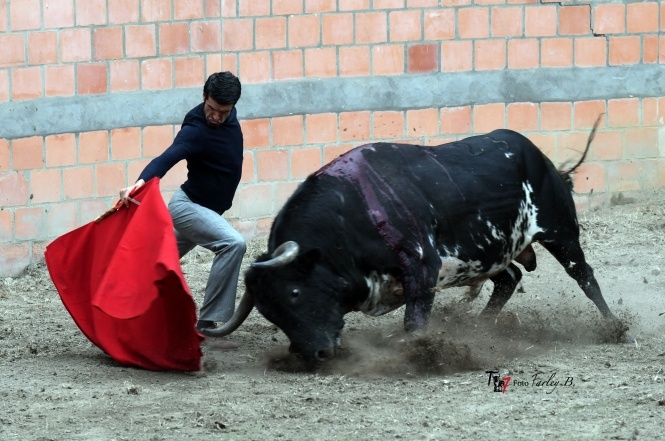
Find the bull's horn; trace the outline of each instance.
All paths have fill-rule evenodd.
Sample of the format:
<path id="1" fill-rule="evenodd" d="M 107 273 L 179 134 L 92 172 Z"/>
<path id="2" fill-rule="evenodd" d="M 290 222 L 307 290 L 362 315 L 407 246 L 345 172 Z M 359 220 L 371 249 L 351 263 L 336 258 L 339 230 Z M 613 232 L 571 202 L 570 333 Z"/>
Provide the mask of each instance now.
<path id="1" fill-rule="evenodd" d="M 287 241 L 276 248 L 272 255 L 271 259 L 266 261 L 253 263 L 251 267 L 260 268 L 274 268 L 283 266 L 295 260 L 299 251 L 299 245 L 293 241 Z"/>
<path id="2" fill-rule="evenodd" d="M 246 290 L 232 318 L 222 326 L 214 328 L 204 328 L 199 331 L 206 336 L 215 337 L 219 337 L 228 335 L 235 331 L 246 319 L 253 308 L 254 304 L 253 298 Z"/>

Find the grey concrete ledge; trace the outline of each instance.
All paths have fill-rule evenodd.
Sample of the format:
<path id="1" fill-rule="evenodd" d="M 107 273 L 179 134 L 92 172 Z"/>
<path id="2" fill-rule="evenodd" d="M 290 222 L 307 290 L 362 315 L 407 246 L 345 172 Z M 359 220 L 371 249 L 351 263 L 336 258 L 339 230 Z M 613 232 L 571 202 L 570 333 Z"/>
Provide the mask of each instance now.
<path id="1" fill-rule="evenodd" d="M 449 107 L 491 103 L 578 101 L 635 97 L 665 97 L 665 65 L 654 64 L 618 67 L 489 71 L 485 72 L 439 73 L 393 77 L 368 77 L 309 79 L 245 85 L 238 109 L 240 119 L 264 118 L 297 114 L 335 113 L 351 111 L 399 110 Z M 63 98 L 45 98 L 24 102 L 10 102 L 0 105 L 0 120 L 5 122 L 0 128 L 0 138 L 11 139 L 39 135 L 83 132 L 118 128 L 168 124 L 180 124 L 186 111 L 201 101 L 201 88 L 163 90 Z"/>

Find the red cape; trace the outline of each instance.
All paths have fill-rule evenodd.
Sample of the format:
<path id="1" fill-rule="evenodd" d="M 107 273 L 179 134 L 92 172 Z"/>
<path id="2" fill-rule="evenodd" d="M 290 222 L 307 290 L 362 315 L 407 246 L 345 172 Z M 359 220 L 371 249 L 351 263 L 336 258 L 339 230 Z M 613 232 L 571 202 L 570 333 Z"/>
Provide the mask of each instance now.
<path id="1" fill-rule="evenodd" d="M 91 341 L 119 363 L 154 370 L 196 371 L 200 369 L 202 336 L 196 332 L 196 306 L 181 270 L 172 221 L 159 190 L 159 179 L 153 178 L 131 196 L 141 204 L 130 203 L 128 208 L 120 204 L 96 220 L 56 239 L 46 248 L 45 259 L 52 280 L 65 306 L 80 329 Z"/>

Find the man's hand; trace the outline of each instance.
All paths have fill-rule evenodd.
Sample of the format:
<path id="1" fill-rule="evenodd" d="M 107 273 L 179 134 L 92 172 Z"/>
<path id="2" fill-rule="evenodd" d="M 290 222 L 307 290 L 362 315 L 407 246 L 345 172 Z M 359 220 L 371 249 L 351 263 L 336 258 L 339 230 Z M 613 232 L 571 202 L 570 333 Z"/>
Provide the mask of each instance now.
<path id="1" fill-rule="evenodd" d="M 129 197 L 132 192 L 145 184 L 145 181 L 142 179 L 140 179 L 132 186 L 121 189 L 119 193 L 121 202 L 127 207 L 129 206 Z"/>

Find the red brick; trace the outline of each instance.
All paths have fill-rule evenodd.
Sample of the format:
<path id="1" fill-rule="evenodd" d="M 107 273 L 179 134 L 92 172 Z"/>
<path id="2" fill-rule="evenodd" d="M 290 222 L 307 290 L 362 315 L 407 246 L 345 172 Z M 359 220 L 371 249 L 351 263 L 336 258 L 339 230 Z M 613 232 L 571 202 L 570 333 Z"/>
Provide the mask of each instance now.
<path id="1" fill-rule="evenodd" d="M 285 17 L 272 17 L 270 18 L 260 18 L 256 19 L 255 28 L 255 45 L 257 50 L 266 49 L 271 49 L 286 48 L 286 21 Z"/>
<path id="2" fill-rule="evenodd" d="M 404 0 L 373 0 L 372 5 L 374 9 L 389 9 L 404 8 Z"/>
<path id="3" fill-rule="evenodd" d="M 243 154 L 243 159 L 241 179 L 240 182 L 244 184 L 244 183 L 257 182 L 255 174 L 255 164 L 254 151 L 245 150 Z"/>
<path id="4" fill-rule="evenodd" d="M 559 132 L 557 135 L 557 157 L 555 163 L 562 164 L 576 163 L 581 159 L 588 140 L 588 133 L 574 132 Z"/>
<path id="5" fill-rule="evenodd" d="M 505 127 L 504 114 L 505 116 L 505 105 L 502 103 L 490 103 L 492 104 L 476 105 L 473 109 L 473 117 L 474 133 L 479 134 L 483 134 L 493 130 Z"/>
<path id="6" fill-rule="evenodd" d="M 575 171 L 577 172 L 573 175 L 574 181 L 574 188 L 576 193 L 580 193 L 582 194 L 594 192 L 605 192 L 607 187 L 606 180 L 606 172 L 605 168 L 602 164 L 594 163 L 584 163 Z"/>
<path id="7" fill-rule="evenodd" d="M 575 61 L 575 66 L 582 67 L 592 67 L 607 66 L 607 59 L 606 55 L 607 51 L 607 40 L 603 37 L 592 37 L 588 38 L 576 38 L 574 43 Z"/>
<path id="8" fill-rule="evenodd" d="M 407 7 L 412 8 L 418 8 L 433 7 L 438 5 L 439 4 L 439 0 L 407 0 Z"/>
<path id="9" fill-rule="evenodd" d="M 192 52 L 219 52 L 222 46 L 221 39 L 221 29 L 219 20 L 206 22 L 200 21 L 191 23 L 190 28 L 191 48 Z"/>
<path id="10" fill-rule="evenodd" d="M 322 16 L 322 41 L 323 45 L 345 45 L 353 43 L 353 15 L 350 13 L 343 13 L 341 14 L 326 14 Z"/>
<path id="11" fill-rule="evenodd" d="M 108 161 L 109 156 L 108 149 L 108 131 L 94 131 L 92 132 L 84 132 L 79 135 L 79 163 L 84 164 L 99 163 Z"/>
<path id="12" fill-rule="evenodd" d="M 597 100 L 593 101 L 574 102 L 574 128 L 579 129 L 591 129 L 598 117 L 602 114 L 606 113 L 605 106 L 605 101 L 601 100 Z M 602 128 L 605 126 L 605 116 L 603 116 L 600 123 L 599 127 Z"/>
<path id="13" fill-rule="evenodd" d="M 529 6 L 525 7 L 525 37 L 547 37 L 556 35 L 557 17 L 557 7 L 548 5 L 546 6 Z"/>
<path id="14" fill-rule="evenodd" d="M 658 158 L 659 154 L 659 150 L 658 129 L 651 127 L 643 127 L 645 128 L 625 129 L 625 142 L 624 159 L 637 159 Z"/>
<path id="15" fill-rule="evenodd" d="M 600 131 L 597 132 L 591 145 L 588 160 L 614 161 L 623 158 L 623 135 L 621 131 Z"/>
<path id="16" fill-rule="evenodd" d="M 137 23 L 139 20 L 139 0 L 107 0 L 108 6 L 108 15 L 110 24 L 118 24 Z"/>
<path id="17" fill-rule="evenodd" d="M 204 12 L 203 4 L 201 0 L 194 1 L 190 0 L 173 0 L 174 6 L 174 16 L 176 20 L 187 20 L 203 18 Z"/>
<path id="18" fill-rule="evenodd" d="M 7 35 L 0 35 L 0 68 L 19 65 L 23 65 L 25 62 L 24 42 L 23 35 L 19 34 L 9 34 Z"/>
<path id="19" fill-rule="evenodd" d="M 344 46 L 339 48 L 339 72 L 340 76 L 368 76 L 370 73 L 370 54 L 368 46 Z"/>
<path id="20" fill-rule="evenodd" d="M 257 184 L 247 185 L 239 189 L 238 193 L 240 204 L 239 217 L 243 219 L 249 219 L 259 217 L 270 216 L 274 215 L 272 208 L 272 184 Z"/>
<path id="21" fill-rule="evenodd" d="M 435 10 L 428 10 L 424 11 L 424 30 L 425 40 L 451 40 L 455 38 L 455 11 L 452 9 L 437 9 Z"/>
<path id="22" fill-rule="evenodd" d="M 11 242 L 13 238 L 12 227 L 12 211 L 0 207 L 0 243 Z M 1 176 L 0 174 L 0 179 L 2 179 Z M 1 5 L 0 9 L 2 9 Z"/>
<path id="23" fill-rule="evenodd" d="M 645 35 L 643 38 L 643 57 L 642 59 L 643 63 L 653 64 L 658 63 L 659 53 L 659 43 L 657 35 Z"/>
<path id="24" fill-rule="evenodd" d="M 338 7 L 340 11 L 361 10 L 366 10 L 370 9 L 369 3 L 370 4 L 369 0 L 338 0 Z"/>
<path id="25" fill-rule="evenodd" d="M 541 104 L 541 131 L 570 130 L 572 126 L 572 105 L 568 102 L 545 102 Z"/>
<path id="26" fill-rule="evenodd" d="M 395 111 L 375 111 L 372 116 L 373 122 L 373 139 L 377 140 L 398 139 L 402 140 L 405 136 L 405 117 L 403 112 Z M 409 136 L 416 136 L 411 134 L 409 132 Z"/>
<path id="27" fill-rule="evenodd" d="M 264 83 L 270 81 L 270 63 L 269 52 L 262 51 L 258 52 L 244 52 L 240 54 L 239 66 L 240 72 L 240 78 L 242 78 L 243 83 Z"/>
<path id="28" fill-rule="evenodd" d="M 276 51 L 272 52 L 273 79 L 278 80 L 282 80 L 299 78 L 303 78 L 303 67 L 302 50 L 293 50 L 291 51 Z"/>
<path id="29" fill-rule="evenodd" d="M 608 127 L 637 127 L 639 124 L 639 116 L 640 104 L 638 99 L 634 98 L 628 98 L 624 99 L 616 99 L 608 100 L 608 112 L 607 117 Z"/>
<path id="30" fill-rule="evenodd" d="M 0 207 L 17 206 L 27 205 L 29 199 L 28 181 L 24 178 L 24 174 L 19 172 L 6 172 L 4 173 L 0 173 Z"/>
<path id="31" fill-rule="evenodd" d="M 142 135 L 142 156 L 144 157 L 151 158 L 159 155 L 168 147 L 172 144 L 174 137 L 172 125 L 164 125 L 160 126 L 150 126 L 143 128 Z"/>
<path id="32" fill-rule="evenodd" d="M 642 124 L 646 126 L 657 126 L 665 124 L 665 97 L 661 97 L 657 98 L 644 98 L 642 101 Z"/>
<path id="33" fill-rule="evenodd" d="M 538 147 L 541 152 L 547 156 L 550 160 L 555 161 L 556 159 L 556 136 L 552 134 L 548 134 L 544 135 L 536 133 L 529 133 L 527 137 Z"/>
<path id="34" fill-rule="evenodd" d="M 629 65 L 638 64 L 641 59 L 641 40 L 640 36 L 616 36 L 610 37 L 609 48 L 609 65 Z"/>
<path id="35" fill-rule="evenodd" d="M 98 60 L 115 59 L 123 58 L 123 46 L 122 27 L 110 27 L 108 28 L 98 28 L 93 31 L 93 40 L 94 59 Z"/>
<path id="36" fill-rule="evenodd" d="M 76 164 L 77 160 L 76 139 L 74 134 L 58 134 L 45 137 L 46 159 L 46 167 L 66 166 Z"/>
<path id="37" fill-rule="evenodd" d="M 79 64 L 77 68 L 77 78 L 78 86 L 77 93 L 81 95 L 88 94 L 101 94 L 106 93 L 108 80 L 107 79 L 106 63 L 95 63 L 93 64 Z"/>
<path id="38" fill-rule="evenodd" d="M 473 8 L 462 8 L 458 10 L 458 29 L 459 37 L 463 39 L 472 39 L 485 38 L 489 37 L 489 10 L 485 7 L 475 7 Z"/>
<path id="39" fill-rule="evenodd" d="M 142 0 L 141 13 L 141 22 L 157 22 L 170 21 L 171 17 L 171 0 Z"/>
<path id="40" fill-rule="evenodd" d="M 0 2 L 0 32 L 4 32 L 7 31 L 8 27 L 7 19 L 8 15 L 7 13 L 8 9 L 8 3 L 7 1 L 4 1 Z"/>
<path id="41" fill-rule="evenodd" d="M 273 146 L 285 146 L 302 145 L 304 138 L 303 115 L 294 115 L 292 116 L 276 117 L 272 119 L 272 126 Z"/>
<path id="42" fill-rule="evenodd" d="M 185 161 L 180 161 L 171 168 L 161 180 L 160 185 L 163 190 L 174 190 L 178 189 L 187 178 L 187 170 Z M 132 176 L 136 176 L 137 177 L 139 173 L 145 166 L 141 166 Z"/>
<path id="43" fill-rule="evenodd" d="M 321 26 L 320 17 L 317 15 L 305 15 L 303 16 L 290 16 L 288 19 L 288 35 L 289 47 L 292 48 L 315 46 L 319 45 L 320 41 L 320 32 Z"/>
<path id="44" fill-rule="evenodd" d="M 94 196 L 93 181 L 93 168 L 89 166 L 83 167 L 67 168 L 63 169 L 64 199 L 79 199 L 90 198 Z"/>
<path id="45" fill-rule="evenodd" d="M 121 189 L 127 186 L 127 181 L 125 175 L 124 165 L 120 163 L 113 163 L 109 164 L 96 164 L 95 171 L 96 176 L 95 185 L 96 196 L 112 196 L 117 197 L 120 190 Z"/>
<path id="46" fill-rule="evenodd" d="M 12 160 L 12 168 L 15 170 L 23 170 L 38 169 L 43 167 L 44 163 L 43 142 L 43 138 L 39 136 L 24 138 L 14 139 L 11 146 Z"/>
<path id="47" fill-rule="evenodd" d="M 142 88 L 147 90 L 170 89 L 172 86 L 172 64 L 170 59 L 160 58 L 162 59 L 154 59 L 146 60 L 141 63 L 142 81 Z"/>
<path id="48" fill-rule="evenodd" d="M 14 216 L 15 220 L 14 236 L 16 240 L 33 240 L 43 238 L 43 234 L 46 229 L 46 215 L 43 207 L 21 207 L 16 208 Z"/>
<path id="49" fill-rule="evenodd" d="M 32 32 L 28 34 L 28 63 L 34 65 L 53 64 L 58 62 L 57 32 Z"/>
<path id="50" fill-rule="evenodd" d="M 450 72 L 469 71 L 473 69 L 473 59 L 472 57 L 473 49 L 471 41 L 453 41 L 449 42 L 445 41 L 441 43 L 441 71 Z"/>
<path id="51" fill-rule="evenodd" d="M 333 77 L 337 75 L 337 56 L 336 49 L 331 47 L 325 48 L 311 48 L 305 50 L 305 76 L 309 78 L 316 77 Z"/>
<path id="52" fill-rule="evenodd" d="M 47 28 L 65 28 L 74 26 L 74 15 L 73 0 L 49 0 L 44 3 L 43 13 L 44 27 Z"/>
<path id="53" fill-rule="evenodd" d="M 384 45 L 376 45 L 372 47 L 372 71 L 373 75 L 398 75 L 405 72 L 404 47 L 402 44 L 386 44 Z"/>
<path id="54" fill-rule="evenodd" d="M 305 13 L 310 13 L 335 12 L 337 9 L 336 0 L 305 0 Z"/>
<path id="55" fill-rule="evenodd" d="M 366 141 L 370 139 L 370 112 L 344 112 L 339 114 L 339 119 L 340 141 Z"/>
<path id="56" fill-rule="evenodd" d="M 42 84 L 41 69 L 38 67 L 30 67 L 26 68 L 16 68 L 11 71 L 12 89 L 12 96 L 13 100 L 29 100 L 41 97 L 42 95 Z"/>
<path id="57" fill-rule="evenodd" d="M 520 132 L 531 131 L 538 131 L 539 109 L 538 104 L 525 102 L 526 103 L 512 103 L 507 105 L 507 128 Z"/>
<path id="58" fill-rule="evenodd" d="M 304 179 L 310 174 L 318 170 L 322 165 L 322 154 L 320 148 L 299 148 L 291 150 L 291 179 Z"/>
<path id="59" fill-rule="evenodd" d="M 101 25 L 106 24 L 106 0 L 88 0 L 84 1 L 76 1 L 76 25 L 78 26 Z"/>
<path id="60" fill-rule="evenodd" d="M 52 96 L 72 96 L 75 92 L 75 74 L 74 65 L 65 65 L 61 66 L 46 66 L 45 69 L 45 95 L 49 97 Z"/>
<path id="61" fill-rule="evenodd" d="M 77 202 L 62 202 L 58 204 L 57 209 L 48 210 L 47 215 L 47 231 L 48 237 L 56 237 L 64 234 L 74 229 L 79 225 L 78 220 L 79 215 L 78 204 Z"/>
<path id="62" fill-rule="evenodd" d="M 355 41 L 356 45 L 378 43 L 383 43 L 388 41 L 387 19 L 385 12 L 372 12 L 368 13 L 357 13 L 355 16 Z"/>
<path id="63" fill-rule="evenodd" d="M 355 145 L 351 144 L 342 144 L 340 145 L 324 146 L 324 164 L 326 164 L 355 147 Z"/>
<path id="64" fill-rule="evenodd" d="M 9 2 L 10 22 L 10 27 L 13 32 L 19 31 L 39 29 L 41 26 L 41 9 L 40 0 L 13 0 Z"/>
<path id="65" fill-rule="evenodd" d="M 187 23 L 181 22 L 183 23 L 165 24 L 159 24 L 159 55 L 170 55 L 183 54 L 189 52 L 189 28 Z"/>
<path id="66" fill-rule="evenodd" d="M 125 48 L 126 56 L 132 58 L 139 58 L 155 56 L 157 52 L 156 45 L 155 27 L 152 23 L 148 25 L 133 25 L 125 26 Z M 169 43 L 162 40 L 160 40 L 160 44 L 167 44 Z M 160 52 L 163 53 L 162 49 L 160 46 Z"/>
<path id="67" fill-rule="evenodd" d="M 659 28 L 659 19 L 658 2 L 645 2 L 641 3 L 633 3 L 627 5 L 627 33 L 641 33 L 658 32 Z"/>
<path id="68" fill-rule="evenodd" d="M 539 67 L 540 59 L 540 49 L 538 39 L 512 39 L 508 41 L 508 69 L 534 69 Z"/>
<path id="69" fill-rule="evenodd" d="M 253 120 L 242 120 L 241 123 L 244 139 L 244 147 L 250 149 L 268 147 L 270 144 L 270 119 L 255 119 Z"/>
<path id="70" fill-rule="evenodd" d="M 407 136 L 410 138 L 426 136 L 435 136 L 439 134 L 439 117 L 437 109 L 419 109 L 417 110 L 409 110 L 406 115 L 407 119 Z"/>
<path id="71" fill-rule="evenodd" d="M 149 163 L 151 161 L 148 159 L 140 159 L 138 160 L 133 160 L 128 162 L 127 166 L 126 175 L 129 180 L 127 186 L 135 182 L 141 173 Z M 163 195 L 173 187 L 167 189 L 163 181 L 166 176 L 166 174 L 160 183 L 160 188 Z M 179 162 L 173 167 L 176 167 L 183 162 Z M 168 203 L 168 199 L 164 201 Z M 167 175 L 171 172 L 169 171 Z M 183 182 L 181 180 L 180 184 Z"/>
<path id="72" fill-rule="evenodd" d="M 141 158 L 141 132 L 140 128 L 134 127 L 129 128 L 111 129 L 111 160 L 123 160 Z"/>
<path id="73" fill-rule="evenodd" d="M 12 243 L 8 244 L 0 244 L 0 275 L 12 277 L 17 277 L 23 273 L 30 263 L 31 251 L 30 245 L 27 243 Z"/>
<path id="74" fill-rule="evenodd" d="M 559 9 L 558 23 L 559 35 L 587 35 L 591 33 L 590 5 L 580 5 L 578 6 L 561 6 Z"/>
<path id="75" fill-rule="evenodd" d="M 259 2 L 255 0 L 239 0 L 238 12 L 237 15 L 240 16 L 270 16 L 270 2 Z"/>
<path id="76" fill-rule="evenodd" d="M 541 40 L 541 63 L 542 67 L 568 67 L 572 66 L 572 51 L 573 47 L 572 43 L 572 39 L 568 38 L 551 38 Z"/>
<path id="77" fill-rule="evenodd" d="M 60 32 L 60 60 L 62 63 L 87 61 L 91 60 L 91 36 L 90 29 L 86 28 L 79 29 L 67 29 Z"/>
<path id="78" fill-rule="evenodd" d="M 475 60 L 475 67 L 477 71 L 496 70 L 503 70 L 506 66 L 506 42 L 502 39 L 493 39 L 491 40 L 477 40 L 474 42 Z"/>
<path id="79" fill-rule="evenodd" d="M 0 102 L 5 102 L 9 100 L 9 77 L 8 70 L 0 70 Z M 0 170 L 2 166 L 0 162 Z"/>
<path id="80" fill-rule="evenodd" d="M 442 108 L 440 112 L 440 120 L 441 134 L 471 134 L 472 120 L 471 107 L 469 106 L 462 107 Z"/>
<path id="81" fill-rule="evenodd" d="M 111 92 L 124 91 L 133 91 L 138 90 L 140 85 L 139 81 L 140 73 L 139 60 L 119 60 L 110 63 L 110 88 Z"/>
<path id="82" fill-rule="evenodd" d="M 204 61 L 202 57 L 188 57 L 184 58 L 175 58 L 175 87 L 192 87 L 203 86 L 205 80 L 204 75 Z"/>
<path id="83" fill-rule="evenodd" d="M 41 170 L 32 170 L 30 173 L 31 203 L 56 202 L 62 200 L 61 185 L 61 173 L 59 169 L 45 169 Z"/>
<path id="84" fill-rule="evenodd" d="M 259 150 L 255 152 L 257 164 L 258 182 L 274 181 L 283 181 L 288 179 L 288 153 L 284 150 Z"/>
<path id="85" fill-rule="evenodd" d="M 593 25 L 592 29 L 594 34 L 601 35 L 621 33 L 625 33 L 625 24 L 626 12 L 625 5 L 621 4 L 600 4 L 594 7 L 593 20 Z"/>
<path id="86" fill-rule="evenodd" d="M 421 11 L 419 10 L 405 11 L 393 11 L 389 13 L 389 37 L 391 42 L 406 41 L 415 41 L 422 40 L 422 32 Z"/>
<path id="87" fill-rule="evenodd" d="M 222 30 L 222 49 L 225 51 L 236 51 L 249 50 L 253 49 L 253 41 L 254 35 L 253 24 L 252 20 L 246 19 L 227 19 L 223 21 Z"/>
<path id="88" fill-rule="evenodd" d="M 221 54 L 205 54 L 205 78 L 209 77 L 213 73 L 222 71 L 222 58 Z"/>
<path id="89" fill-rule="evenodd" d="M 407 73 L 420 73 L 435 72 L 439 70 L 439 66 L 438 63 L 440 58 L 438 50 L 438 45 L 434 44 L 417 44 L 408 47 L 408 62 Z"/>
<path id="90" fill-rule="evenodd" d="M 522 35 L 523 23 L 523 13 L 522 7 L 499 7 L 491 9 L 491 33 L 492 37 L 518 37 Z"/>
<path id="91" fill-rule="evenodd" d="M 10 170 L 10 145 L 9 140 L 0 138 L 0 172 L 4 172 Z"/>
<path id="92" fill-rule="evenodd" d="M 318 114 L 306 115 L 305 119 L 306 137 L 306 144 L 329 143 L 336 142 L 337 138 L 337 115 L 332 113 L 327 113 L 323 114 Z"/>

